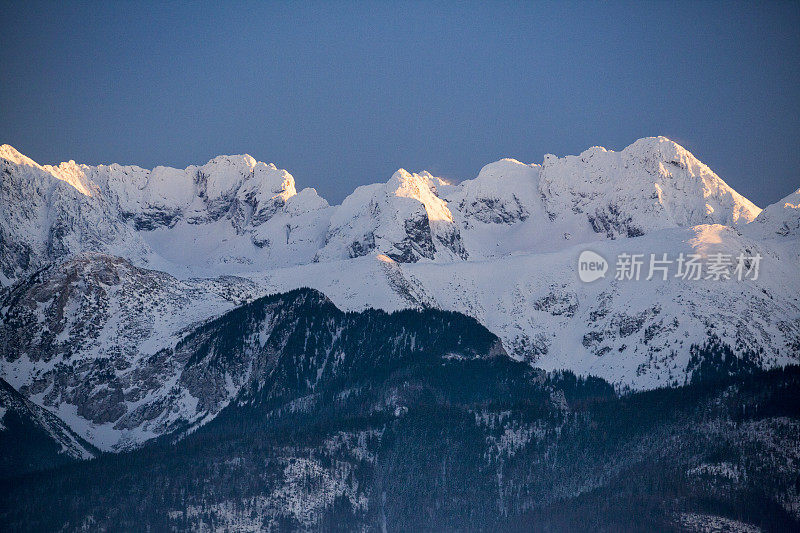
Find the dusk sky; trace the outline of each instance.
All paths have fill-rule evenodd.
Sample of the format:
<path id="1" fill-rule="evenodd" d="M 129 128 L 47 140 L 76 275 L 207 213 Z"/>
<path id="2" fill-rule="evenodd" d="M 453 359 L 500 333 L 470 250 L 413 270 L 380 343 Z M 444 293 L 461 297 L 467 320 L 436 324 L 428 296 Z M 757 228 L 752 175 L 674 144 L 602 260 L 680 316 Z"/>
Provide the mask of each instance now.
<path id="1" fill-rule="evenodd" d="M 72 159 L 90 164 L 115 162 L 142 166 L 202 164 L 217 154 L 246 153 L 291 171 L 299 187 L 313 186 L 332 203 L 338 203 L 358 185 L 387 180 L 396 169 L 424 170 L 456 180 L 473 178 L 483 165 L 505 156 L 540 164 L 545 153 L 576 154 L 595 144 L 618 151 L 642 136 L 665 135 L 684 145 L 736 189 L 762 207 L 800 187 L 800 3 L 543 3 L 484 2 L 471 4 L 405 3 L 247 3 L 197 7 L 181 3 L 115 2 L 79 5 L 5 2 L 0 7 L 0 139 L 43 164 Z"/>

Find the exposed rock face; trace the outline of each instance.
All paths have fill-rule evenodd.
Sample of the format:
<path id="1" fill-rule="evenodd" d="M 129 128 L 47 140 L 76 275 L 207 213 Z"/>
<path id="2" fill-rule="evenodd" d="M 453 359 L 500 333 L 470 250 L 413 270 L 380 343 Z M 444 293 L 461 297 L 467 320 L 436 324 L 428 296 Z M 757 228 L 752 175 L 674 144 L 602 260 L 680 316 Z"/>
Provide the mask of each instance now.
<path id="1" fill-rule="evenodd" d="M 139 269 L 121 258 L 88 254 L 42 272 L 15 290 L 2 306 L 6 309 L 1 326 L 3 373 L 24 394 L 65 417 L 73 426 L 83 428 L 83 436 L 104 450 L 126 448 L 216 414 L 245 386 L 256 380 L 274 379 L 277 372 L 290 381 L 275 385 L 275 392 L 298 386 L 314 388 L 317 381 L 337 378 L 339 365 L 349 365 L 343 357 L 364 357 L 377 351 L 388 359 L 420 350 L 437 350 L 445 338 L 452 339 L 452 351 L 458 351 L 464 332 L 424 336 L 443 320 L 475 329 L 468 335 L 472 344 L 461 351 L 468 355 L 478 350 L 504 353 L 497 338 L 466 317 L 431 311 L 420 324 L 405 323 L 405 329 L 396 329 L 396 319 L 376 310 L 357 316 L 340 312 L 324 295 L 306 289 L 258 300 L 184 334 L 196 322 L 214 314 L 211 305 L 222 311 L 249 297 L 247 280 L 224 279 L 181 282 L 166 274 Z M 313 370 L 305 363 L 295 368 L 295 357 L 313 358 Z"/>
<path id="2" fill-rule="evenodd" d="M 457 209 L 463 218 L 467 227 L 474 221 L 486 224 L 498 224 L 509 225 L 525 221 L 532 216 L 537 217 L 541 216 L 541 202 L 537 188 L 539 165 L 527 165 L 512 159 L 505 159 L 485 166 L 476 179 L 462 182 L 459 188 L 449 192 L 450 196 L 457 205 Z"/>
<path id="3" fill-rule="evenodd" d="M 317 255 L 317 261 L 325 261 L 363 256 L 372 253 L 384 254 L 399 262 L 407 263 L 416 262 L 421 259 L 436 260 L 450 260 L 465 259 L 468 255 L 461 241 L 460 231 L 455 223 L 447 203 L 437 195 L 437 189 L 445 183 L 427 173 L 412 174 L 401 169 L 395 173 L 387 183 L 360 187 L 336 209 L 331 219 L 325 246 Z"/>
<path id="4" fill-rule="evenodd" d="M 81 254 L 61 264 L 45 268 L 10 291 L 0 306 L 3 310 L 0 326 L 2 375 L 27 397 L 65 416 L 70 423 L 87 429 L 83 436 L 105 450 L 115 445 L 125 446 L 128 438 L 135 444 L 172 426 L 184 415 L 175 402 L 181 401 L 181 392 L 173 389 L 173 381 L 185 362 L 173 357 L 168 348 L 187 326 L 253 298 L 254 284 L 243 278 L 221 278 L 210 280 L 179 281 L 167 274 L 138 268 L 122 258 L 100 254 Z M 125 430 L 135 428 L 139 433 L 126 438 Z"/>

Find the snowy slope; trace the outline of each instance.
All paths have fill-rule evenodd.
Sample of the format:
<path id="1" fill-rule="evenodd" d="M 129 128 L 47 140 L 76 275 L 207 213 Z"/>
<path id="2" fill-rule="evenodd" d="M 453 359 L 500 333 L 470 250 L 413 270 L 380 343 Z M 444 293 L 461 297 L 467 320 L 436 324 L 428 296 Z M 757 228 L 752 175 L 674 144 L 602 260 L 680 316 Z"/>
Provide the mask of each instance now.
<path id="1" fill-rule="evenodd" d="M 640 139 L 620 152 L 609 151 L 600 147 L 591 148 L 580 155 L 561 158 L 546 154 L 542 168 L 539 186 L 549 217 L 557 218 L 568 212 L 586 214 L 595 232 L 606 233 L 609 237 L 636 236 L 667 227 L 683 227 L 701 224 L 722 224 L 732 226 L 752 221 L 761 210 L 732 189 L 706 166 L 681 146 L 664 137 Z"/>
<path id="2" fill-rule="evenodd" d="M 777 202 L 764 209 L 754 221 L 743 229 L 747 234 L 757 238 L 770 239 L 785 241 L 800 239 L 800 188 Z"/>
<path id="3" fill-rule="evenodd" d="M 692 377 L 688 367 L 690 345 L 702 345 L 713 333 L 759 366 L 767 367 L 800 362 L 800 277 L 795 249 L 768 246 L 738 234 L 734 229 L 720 225 L 703 225 L 690 228 L 660 230 L 636 239 L 621 239 L 595 246 L 612 264 L 619 253 L 706 254 L 762 254 L 758 280 L 686 280 L 675 278 L 632 281 L 614 281 L 614 273 L 589 285 L 580 281 L 575 273 L 579 255 L 586 247 L 580 244 L 551 253 L 519 253 L 496 259 L 442 264 L 429 261 L 403 265 L 385 256 L 271 271 L 256 282 L 271 291 L 283 291 L 307 284 L 325 293 L 341 308 L 356 310 L 372 307 L 391 309 L 432 306 L 465 313 L 477 319 L 500 337 L 511 356 L 548 370 L 566 368 L 577 372 L 598 375 L 620 386 L 644 389 L 687 382 Z"/>

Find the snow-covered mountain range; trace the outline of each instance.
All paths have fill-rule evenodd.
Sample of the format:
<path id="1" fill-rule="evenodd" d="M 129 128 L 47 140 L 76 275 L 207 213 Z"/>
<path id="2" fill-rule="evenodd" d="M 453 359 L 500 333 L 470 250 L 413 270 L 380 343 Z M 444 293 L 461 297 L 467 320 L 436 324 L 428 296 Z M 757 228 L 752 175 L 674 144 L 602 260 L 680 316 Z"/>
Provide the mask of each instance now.
<path id="1" fill-rule="evenodd" d="M 193 269 L 201 273 L 224 273 L 351 258 L 380 252 L 403 264 L 426 259 L 442 262 L 488 259 L 512 252 L 551 252 L 573 243 L 643 235 L 660 229 L 708 224 L 741 225 L 756 219 L 761 210 L 729 187 L 706 166 L 677 144 L 662 137 L 642 139 L 618 153 L 595 147 L 577 156 L 558 158 L 548 154 L 541 165 L 529 165 L 507 159 L 485 166 L 476 179 L 452 186 L 426 172 L 415 175 L 399 169 L 386 183 L 359 187 L 338 206 L 332 207 L 311 188 L 297 192 L 292 175 L 248 156 L 220 156 L 203 165 L 180 170 L 158 166 L 152 170 L 116 165 L 86 166 L 72 162 L 41 166 L 7 145 L 0 147 L 3 178 L 0 199 L 5 214 L 0 227 L 3 245 L 2 270 L 4 286 L 41 264 L 71 253 L 96 251 L 118 255 L 165 270 Z"/>
<path id="2" fill-rule="evenodd" d="M 290 173 L 246 156 L 220 156 L 203 165 L 184 169 L 78 165 L 74 162 L 41 166 L 6 144 L 0 147 L 0 276 L 2 307 L 0 376 L 36 403 L 59 415 L 73 430 L 101 449 L 128 448 L 214 411 L 196 409 L 201 395 L 179 382 L 186 363 L 173 355 L 177 345 L 198 325 L 256 297 L 303 287 L 317 288 L 343 310 L 423 308 L 434 307 L 471 315 L 500 337 L 509 356 L 547 370 L 562 369 L 601 376 L 621 388 L 645 389 L 686 383 L 691 378 L 690 349 L 714 337 L 731 346 L 739 359 L 767 368 L 800 361 L 800 190 L 762 211 L 734 190 L 684 148 L 664 137 L 641 139 L 619 152 L 594 147 L 577 156 L 546 156 L 540 165 L 505 159 L 485 166 L 476 178 L 453 185 L 428 173 L 399 170 L 386 182 L 359 187 L 338 206 L 331 206 L 311 188 L 298 191 Z M 612 273 L 593 283 L 582 283 L 577 277 L 577 257 L 589 248 L 612 263 L 621 254 L 761 256 L 759 277 L 741 280 L 615 280 Z"/>

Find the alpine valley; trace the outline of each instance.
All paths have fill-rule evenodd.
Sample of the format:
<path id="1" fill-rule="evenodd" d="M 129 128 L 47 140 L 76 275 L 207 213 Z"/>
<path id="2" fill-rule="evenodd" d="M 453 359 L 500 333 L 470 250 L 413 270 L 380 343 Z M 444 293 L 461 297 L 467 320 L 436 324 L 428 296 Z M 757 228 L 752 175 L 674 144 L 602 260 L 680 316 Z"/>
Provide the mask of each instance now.
<path id="1" fill-rule="evenodd" d="M 577 156 L 546 155 L 540 165 L 505 159 L 489 164 L 473 179 L 454 184 L 432 175 L 398 170 L 387 182 L 359 187 L 339 205 L 330 205 L 311 188 L 298 190 L 290 173 L 244 155 L 224 156 L 184 169 L 80 164 L 40 165 L 8 145 L 0 146 L 0 524 L 2 530 L 313 530 L 780 531 L 800 528 L 800 189 L 762 210 L 742 196 L 684 148 L 665 137 L 642 138 L 617 153 L 595 146 Z M 650 256 L 746 257 L 756 276 L 645 276 Z M 588 249 L 608 261 L 606 275 L 587 284 L 578 277 L 578 257 Z M 614 264 L 628 253 L 645 257 L 640 279 L 615 279 Z"/>

